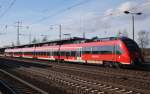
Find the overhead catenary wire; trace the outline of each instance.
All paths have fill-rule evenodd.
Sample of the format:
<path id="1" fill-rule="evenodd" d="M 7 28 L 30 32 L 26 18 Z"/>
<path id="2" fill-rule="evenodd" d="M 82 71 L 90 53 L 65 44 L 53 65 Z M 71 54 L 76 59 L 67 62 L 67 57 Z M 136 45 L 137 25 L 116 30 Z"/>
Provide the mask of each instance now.
<path id="1" fill-rule="evenodd" d="M 70 6 L 64 9 L 58 11 L 53 14 L 52 14 L 48 16 L 44 17 L 41 19 L 30 25 L 33 25 L 41 22 L 45 20 L 49 19 L 58 15 L 60 15 L 60 13 L 62 13 L 72 9 L 81 5 L 89 2 L 90 1 L 92 0 L 85 0 L 83 1 L 78 3 Z M 104 15 L 100 18 L 104 19 L 103 18 L 111 16 L 115 16 L 120 14 L 123 12 L 119 12 L 117 13 L 113 13 L 106 15 Z M 11 3 L 11 7 L 13 5 L 16 0 L 12 0 L 14 1 Z M 0 15 L 0 16 L 1 17 L 3 14 Z M 136 5 L 135 9 L 137 7 Z"/>
<path id="2" fill-rule="evenodd" d="M 150 1 L 145 1 L 136 5 L 132 8 L 129 10 L 139 10 L 144 7 L 145 8 L 147 8 L 148 7 L 149 9 Z"/>
<path id="3" fill-rule="evenodd" d="M 85 0 L 77 4 L 75 4 L 63 9 L 62 9 L 48 16 L 44 17 L 43 18 L 30 25 L 33 25 L 41 22 L 51 18 L 50 19 L 65 12 L 70 11 L 70 10 L 88 2 L 86 2 L 91 0 Z M 96 20 L 95 18 L 99 18 L 102 19 L 106 17 L 107 18 L 107 17 L 111 17 L 112 16 L 112 17 L 119 16 L 119 14 L 121 14 L 122 13 L 123 14 L 123 11 L 119 11 L 119 12 L 112 12 L 113 13 L 107 14 L 106 16 L 104 12 L 102 15 L 99 16 L 94 18 Z M 142 7 L 148 6 L 148 4 L 143 4 L 139 6 L 134 6 L 134 8 L 133 9 L 139 8 L 138 9 Z M 5 12 L 3 16 L 5 15 L 8 11 L 6 13 Z M 13 1 L 16 1 L 16 0 L 13 0 Z M 1 15 L 0 15 L 0 18 L 1 18 Z M 11 8 L 11 7 L 10 8 Z M 9 9 L 8 9 L 9 10 Z M 92 33 L 93 33 L 93 32 Z"/>
<path id="4" fill-rule="evenodd" d="M 7 7 L 5 11 L 4 10 L 0 16 L 1 19 L 10 9 L 11 9 L 14 4 L 15 4 L 16 0 L 12 0 L 12 1 L 8 7 Z"/>
<path id="5" fill-rule="evenodd" d="M 7 1 L 5 0 L 0 3 L 0 8 L 2 8 L 2 5 Z"/>
<path id="6" fill-rule="evenodd" d="M 104 18 L 111 17 L 112 16 L 113 17 L 117 16 L 121 16 L 121 14 L 124 14 L 124 11 L 115 11 L 117 12 L 113 12 L 109 14 L 105 15 L 101 15 L 101 17 L 99 16 L 93 18 L 92 20 L 95 20 L 101 18 L 99 19 L 101 20 L 103 24 L 103 21 L 102 21 Z M 145 5 L 145 3 L 141 4 L 137 4 L 137 5 L 129 9 L 128 11 L 133 11 L 141 8 L 146 7 L 146 8 L 150 6 L 147 5 L 150 5 L 150 2 L 146 3 Z M 87 33 L 93 33 L 93 31 L 89 32 Z M 105 14 L 104 12 L 103 14 Z M 90 18 L 90 20 L 91 20 L 91 19 Z M 87 22 L 88 22 L 88 21 L 87 20 Z"/>
<path id="7" fill-rule="evenodd" d="M 63 13 L 72 9 L 79 6 L 89 2 L 89 1 L 93 1 L 91 0 L 85 0 L 83 1 L 78 3 L 70 6 L 64 9 L 62 9 L 48 16 L 44 17 L 37 21 L 31 24 L 32 25 L 36 24 L 51 18 L 56 16 L 59 15 L 61 14 L 59 13 Z"/>

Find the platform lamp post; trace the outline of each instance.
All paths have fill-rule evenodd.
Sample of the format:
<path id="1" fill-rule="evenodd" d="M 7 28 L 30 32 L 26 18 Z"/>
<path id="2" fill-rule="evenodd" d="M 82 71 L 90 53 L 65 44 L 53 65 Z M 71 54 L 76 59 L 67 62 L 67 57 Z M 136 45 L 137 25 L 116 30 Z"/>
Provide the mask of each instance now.
<path id="1" fill-rule="evenodd" d="M 134 26 L 134 16 L 137 15 L 142 15 L 142 13 L 140 12 L 134 12 L 124 11 L 125 14 L 131 14 L 132 18 L 132 31 L 133 35 L 132 33 L 133 37 L 133 41 L 134 39 L 134 29 L 135 31 Z"/>

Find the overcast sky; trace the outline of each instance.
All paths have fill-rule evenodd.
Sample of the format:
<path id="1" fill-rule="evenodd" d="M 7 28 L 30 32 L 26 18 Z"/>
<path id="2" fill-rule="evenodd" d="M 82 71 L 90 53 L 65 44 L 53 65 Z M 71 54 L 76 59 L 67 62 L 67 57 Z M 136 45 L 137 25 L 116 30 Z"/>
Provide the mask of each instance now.
<path id="1" fill-rule="evenodd" d="M 59 31 L 59 24 L 63 25 L 62 26 L 62 37 L 64 38 L 68 36 L 63 36 L 63 34 L 69 33 L 73 37 L 82 37 L 84 32 L 86 36 L 86 38 L 90 38 L 96 36 L 100 37 L 101 38 L 108 37 L 112 37 L 116 36 L 119 31 L 122 33 L 126 32 L 128 36 L 128 37 L 132 38 L 132 24 L 131 15 L 127 15 L 123 13 L 123 11 L 128 10 L 132 12 L 141 12 L 144 14 L 140 15 L 136 15 L 135 18 L 135 37 L 137 41 L 137 33 L 142 30 L 150 31 L 150 0 L 0 0 L 0 39 L 1 47 L 3 46 L 10 45 L 13 41 L 16 45 L 17 35 L 16 37 L 17 33 L 16 22 L 18 21 L 22 22 L 22 26 L 20 29 L 20 34 L 25 34 L 21 36 L 20 35 L 20 40 L 21 44 L 25 44 L 29 43 L 29 32 L 31 32 L 32 38 L 36 38 L 40 41 L 42 40 L 43 36 L 40 35 L 46 35 L 48 36 L 48 40 L 51 40 L 58 39 Z"/>

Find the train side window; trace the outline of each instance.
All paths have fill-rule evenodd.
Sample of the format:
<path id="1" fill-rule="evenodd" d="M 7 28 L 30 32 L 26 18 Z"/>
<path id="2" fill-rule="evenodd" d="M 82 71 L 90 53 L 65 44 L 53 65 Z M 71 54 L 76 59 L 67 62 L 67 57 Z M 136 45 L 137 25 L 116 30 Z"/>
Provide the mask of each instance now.
<path id="1" fill-rule="evenodd" d="M 96 46 L 92 47 L 92 54 L 100 54 L 100 47 L 99 46 Z"/>
<path id="2" fill-rule="evenodd" d="M 56 51 L 53 52 L 55 57 L 56 55 L 57 57 L 57 52 Z"/>
<path id="3" fill-rule="evenodd" d="M 123 52 L 118 44 L 116 47 L 116 54 L 122 54 Z"/>
<path id="4" fill-rule="evenodd" d="M 76 57 L 82 57 L 80 56 L 84 53 L 83 49 L 85 48 L 80 49 L 82 48 L 80 48 L 76 50 Z"/>
<path id="5" fill-rule="evenodd" d="M 55 56 L 54 52 L 56 51 L 54 51 L 52 52 L 53 56 Z"/>
<path id="6" fill-rule="evenodd" d="M 63 56 L 66 56 L 66 54 L 64 50 L 63 52 Z"/>
<path id="7" fill-rule="evenodd" d="M 52 56 L 52 51 L 50 51 L 50 56 Z"/>
<path id="8" fill-rule="evenodd" d="M 76 54 L 76 52 L 75 51 L 71 51 L 71 56 L 75 56 Z"/>
<path id="9" fill-rule="evenodd" d="M 62 51 L 60 51 L 59 54 L 60 56 L 64 56 L 62 54 Z"/>
<path id="10" fill-rule="evenodd" d="M 68 51 L 66 51 L 66 56 L 70 56 L 70 52 Z"/>
<path id="11" fill-rule="evenodd" d="M 43 56 L 46 56 L 48 54 L 45 52 L 43 52 Z"/>
<path id="12" fill-rule="evenodd" d="M 62 55 L 65 56 L 65 51 L 64 52 L 63 50 Z"/>
<path id="13" fill-rule="evenodd" d="M 42 53 L 44 53 L 44 56 L 47 56 L 47 52 L 46 51 Z"/>
<path id="14" fill-rule="evenodd" d="M 100 52 L 102 53 L 100 54 L 112 54 L 113 50 L 113 46 L 101 46 Z"/>
<path id="15" fill-rule="evenodd" d="M 45 56 L 49 55 L 48 54 L 47 50 L 46 52 L 45 50 Z"/>
<path id="16" fill-rule="evenodd" d="M 49 56 L 52 56 L 52 51 L 49 51 Z"/>
<path id="17" fill-rule="evenodd" d="M 41 52 L 41 57 L 43 54 L 43 52 Z"/>
<path id="18" fill-rule="evenodd" d="M 112 54 L 113 50 L 113 46 L 96 46 L 92 47 L 92 54 Z"/>
<path id="19" fill-rule="evenodd" d="M 60 51 L 60 56 L 63 56 L 63 51 Z"/>
<path id="20" fill-rule="evenodd" d="M 48 52 L 46 50 L 45 55 L 46 56 L 48 56 Z"/>
<path id="21" fill-rule="evenodd" d="M 46 56 L 48 56 L 48 52 L 46 50 L 45 55 Z"/>
<path id="22" fill-rule="evenodd" d="M 84 47 L 82 50 L 83 54 L 91 54 L 92 52 L 92 47 Z"/>
<path id="23" fill-rule="evenodd" d="M 51 55 L 54 56 L 54 51 L 53 52 L 52 50 Z"/>
<path id="24" fill-rule="evenodd" d="M 38 56 L 39 56 L 39 52 L 36 52 Z"/>
<path id="25" fill-rule="evenodd" d="M 38 52 L 33 52 L 33 56 L 34 54 L 36 57 L 37 53 Z"/>
<path id="26" fill-rule="evenodd" d="M 53 56 L 55 56 L 55 51 L 53 51 Z"/>
<path id="27" fill-rule="evenodd" d="M 65 56 L 65 51 L 61 51 L 61 56 Z"/>
<path id="28" fill-rule="evenodd" d="M 45 54 L 45 52 L 41 52 L 42 54 L 43 57 Z"/>
<path id="29" fill-rule="evenodd" d="M 50 52 L 48 50 L 47 52 L 47 56 L 50 56 Z"/>
<path id="30" fill-rule="evenodd" d="M 38 56 L 38 52 L 35 52 L 36 56 Z"/>

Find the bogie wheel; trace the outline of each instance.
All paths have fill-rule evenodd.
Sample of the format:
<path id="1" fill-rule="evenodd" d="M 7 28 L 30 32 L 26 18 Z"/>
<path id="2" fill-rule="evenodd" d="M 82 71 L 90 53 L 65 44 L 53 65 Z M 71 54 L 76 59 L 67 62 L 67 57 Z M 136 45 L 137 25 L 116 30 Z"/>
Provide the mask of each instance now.
<path id="1" fill-rule="evenodd" d="M 116 62 L 114 62 L 114 68 L 120 69 L 121 66 L 120 63 Z"/>
<path id="2" fill-rule="evenodd" d="M 109 61 L 104 61 L 103 64 L 104 67 L 108 67 L 112 68 L 113 67 L 113 63 Z"/>

